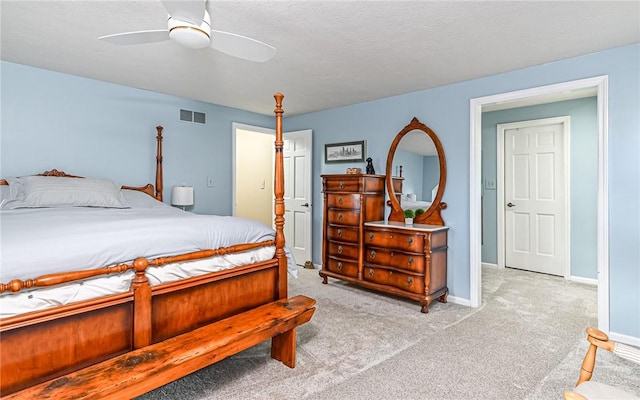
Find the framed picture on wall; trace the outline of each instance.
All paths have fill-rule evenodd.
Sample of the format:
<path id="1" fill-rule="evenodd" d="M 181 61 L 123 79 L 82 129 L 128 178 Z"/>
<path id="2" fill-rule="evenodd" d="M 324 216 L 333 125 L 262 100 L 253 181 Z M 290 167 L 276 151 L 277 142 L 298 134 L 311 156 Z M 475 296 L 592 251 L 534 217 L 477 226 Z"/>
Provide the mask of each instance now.
<path id="1" fill-rule="evenodd" d="M 364 162 L 366 154 L 365 140 L 362 141 L 346 142 L 341 143 L 325 144 L 325 163 L 335 163 L 358 162 Z"/>

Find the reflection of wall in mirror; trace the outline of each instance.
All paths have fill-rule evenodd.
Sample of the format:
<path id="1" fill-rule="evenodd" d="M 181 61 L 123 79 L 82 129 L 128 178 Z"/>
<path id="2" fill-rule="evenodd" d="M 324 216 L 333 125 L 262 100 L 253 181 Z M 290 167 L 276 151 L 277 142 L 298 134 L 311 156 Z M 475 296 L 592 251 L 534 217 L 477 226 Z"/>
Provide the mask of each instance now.
<path id="1" fill-rule="evenodd" d="M 439 164 L 439 160 L 437 156 L 423 156 L 423 199 L 426 200 L 433 201 L 434 199 L 431 195 L 435 196 L 435 192 L 433 192 L 433 188 L 438 185 L 440 177 Z"/>
<path id="2" fill-rule="evenodd" d="M 399 165 L 403 165 L 403 193 L 405 196 L 410 193 L 416 194 L 417 200 L 432 201 L 432 189 L 439 183 L 439 161 L 437 156 L 424 156 L 402 150 L 396 150 L 393 160 L 393 171 L 398 170 Z"/>

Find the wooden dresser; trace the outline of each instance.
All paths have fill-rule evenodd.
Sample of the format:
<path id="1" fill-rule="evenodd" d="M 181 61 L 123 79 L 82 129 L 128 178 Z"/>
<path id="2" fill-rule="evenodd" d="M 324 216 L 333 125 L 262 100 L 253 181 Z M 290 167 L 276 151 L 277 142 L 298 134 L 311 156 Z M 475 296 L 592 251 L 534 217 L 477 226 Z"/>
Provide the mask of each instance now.
<path id="1" fill-rule="evenodd" d="M 408 226 L 403 223 L 383 221 L 385 208 L 385 176 L 338 174 L 334 175 L 322 175 L 324 200 L 322 269 L 320 275 L 326 285 L 331 277 L 383 292 L 412 299 L 421 302 L 422 312 L 427 313 L 429 304 L 438 297 L 444 303 L 448 292 L 446 284 L 447 270 L 447 226 L 419 225 Z M 401 187 L 401 180 L 393 179 L 394 186 Z"/>
<path id="2" fill-rule="evenodd" d="M 430 303 L 436 298 L 445 303 L 448 295 L 447 272 L 448 227 L 443 223 L 442 212 L 448 205 L 442 201 L 446 183 L 446 162 L 443 146 L 434 131 L 414 117 L 395 137 L 390 147 L 387 159 L 385 175 L 322 175 L 324 199 L 322 267 L 320 274 L 324 284 L 328 284 L 328 276 L 378 291 L 415 300 L 421 304 L 421 311 L 427 314 Z M 405 225 L 405 211 L 402 207 L 403 188 L 428 199 L 429 207 L 414 218 L 412 225 Z M 385 222 L 385 191 L 388 191 L 389 214 Z M 438 160 L 433 160 L 434 150 Z"/>
<path id="3" fill-rule="evenodd" d="M 429 304 L 437 298 L 444 303 L 448 294 L 447 282 L 447 238 L 448 228 L 444 226 L 426 225 L 419 224 L 409 225 L 399 222 L 378 221 L 366 223 L 364 228 L 365 256 L 363 268 L 363 285 L 373 289 L 419 301 L 422 306 L 421 312 L 427 313 Z"/>
<path id="4" fill-rule="evenodd" d="M 364 257 L 363 230 L 365 222 L 384 219 L 385 181 L 385 176 L 381 175 L 347 174 L 334 174 L 332 175 L 322 175 L 324 196 L 322 269 L 320 274 L 323 278 L 323 283 L 327 283 L 327 276 L 350 281 L 357 281 L 362 279 L 362 268 Z"/>

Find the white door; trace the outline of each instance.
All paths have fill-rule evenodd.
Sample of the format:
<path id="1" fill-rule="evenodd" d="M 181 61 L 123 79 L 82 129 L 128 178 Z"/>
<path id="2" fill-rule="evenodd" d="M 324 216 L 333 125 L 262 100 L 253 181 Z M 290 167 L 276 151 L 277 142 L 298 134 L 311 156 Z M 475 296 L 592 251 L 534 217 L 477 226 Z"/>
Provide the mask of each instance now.
<path id="1" fill-rule="evenodd" d="M 530 125 L 517 128 L 505 129 L 504 134 L 504 165 L 505 259 L 506 266 L 561 276 L 568 275 L 568 253 L 567 202 L 565 152 L 566 123 L 544 123 L 530 121 Z"/>
<path id="2" fill-rule="evenodd" d="M 285 223 L 284 227 L 285 239 L 298 265 L 304 265 L 312 260 L 312 202 L 312 130 L 289 132 L 283 134 L 284 143 L 283 152 L 284 159 L 285 189 L 284 199 L 285 203 Z"/>

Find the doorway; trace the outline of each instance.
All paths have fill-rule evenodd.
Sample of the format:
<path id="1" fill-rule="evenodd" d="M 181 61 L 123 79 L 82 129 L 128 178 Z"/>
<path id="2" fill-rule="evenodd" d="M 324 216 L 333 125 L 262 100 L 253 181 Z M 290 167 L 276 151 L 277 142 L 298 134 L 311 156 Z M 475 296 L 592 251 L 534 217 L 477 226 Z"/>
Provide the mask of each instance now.
<path id="1" fill-rule="evenodd" d="M 470 104 L 470 199 L 470 250 L 469 254 L 470 266 L 470 306 L 475 307 L 481 306 L 481 220 L 482 212 L 481 205 L 482 179 L 481 175 L 482 159 L 481 137 L 482 133 L 482 113 L 492 107 L 512 108 L 525 104 L 542 104 L 570 98 L 589 92 L 594 93 L 597 99 L 598 145 L 597 152 L 597 253 L 598 313 L 598 328 L 604 331 L 609 331 L 609 309 L 608 218 L 608 150 L 608 76 L 600 76 L 591 78 L 495 95 L 471 99 Z"/>
<path id="2" fill-rule="evenodd" d="M 273 183 L 274 163 L 273 158 L 274 150 L 275 130 L 236 123 L 232 123 L 232 158 L 232 193 L 233 215 L 258 220 L 268 226 L 274 227 L 274 192 Z M 286 243 L 298 265 L 302 265 L 311 260 L 312 228 L 311 209 L 312 169 L 312 130 L 283 133 L 283 147 L 285 183 L 284 193 L 285 211 L 285 221 L 284 230 Z"/>

